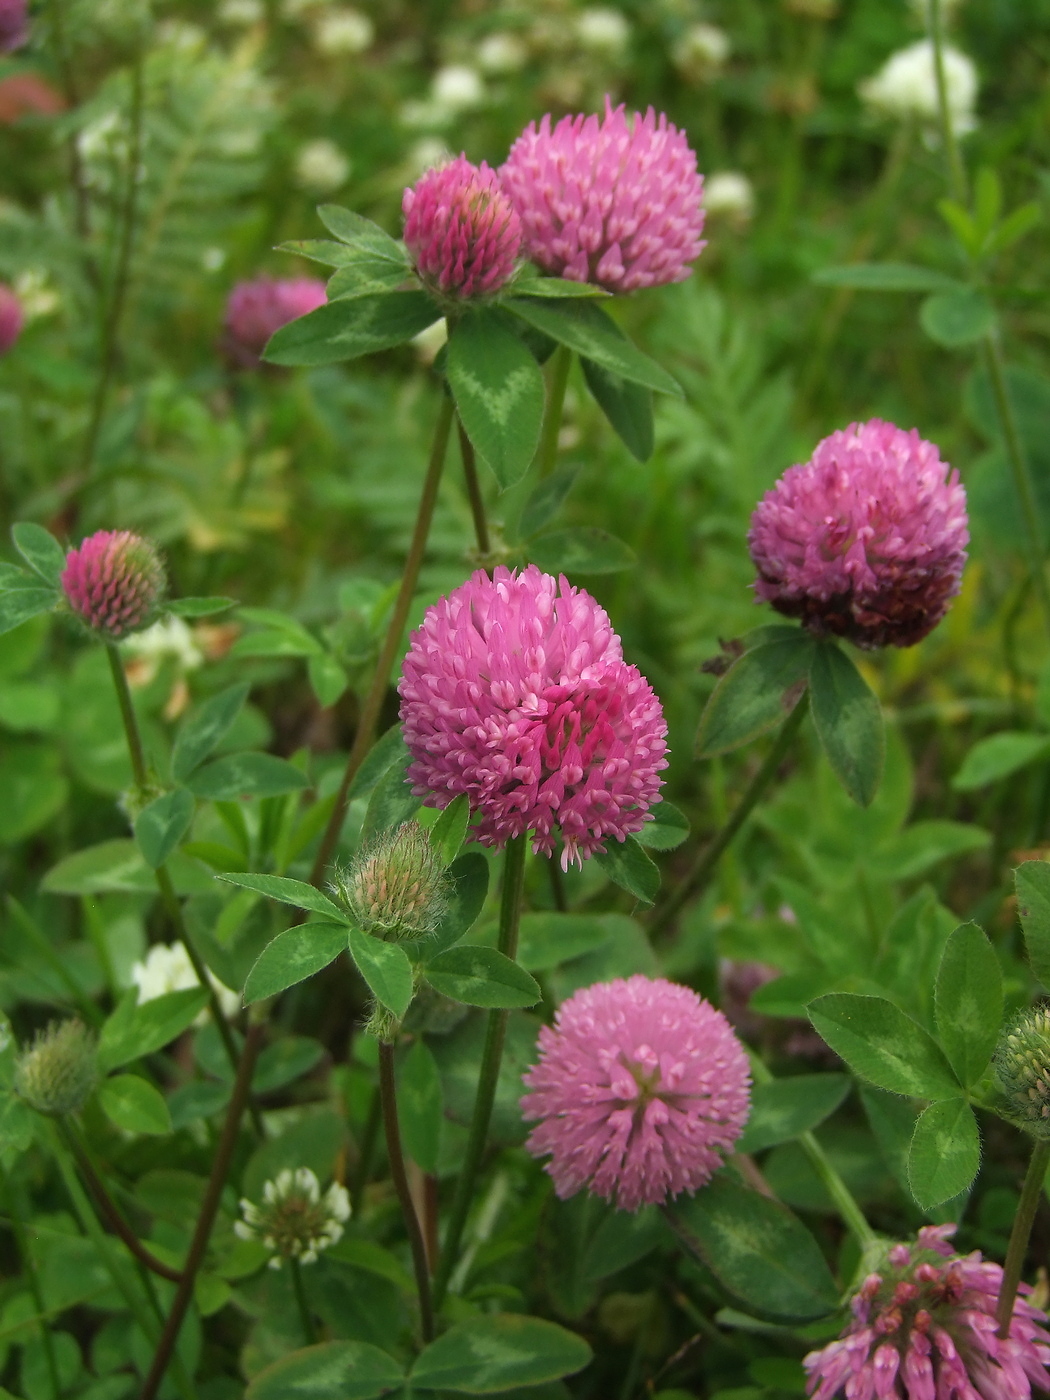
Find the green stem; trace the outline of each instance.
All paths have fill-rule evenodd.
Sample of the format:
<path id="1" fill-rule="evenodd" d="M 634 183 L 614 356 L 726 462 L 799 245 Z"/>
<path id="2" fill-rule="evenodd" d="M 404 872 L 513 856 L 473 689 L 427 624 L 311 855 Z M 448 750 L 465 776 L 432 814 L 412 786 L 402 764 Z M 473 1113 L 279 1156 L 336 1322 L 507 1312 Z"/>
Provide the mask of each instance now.
<path id="1" fill-rule="evenodd" d="M 148 775 L 143 745 L 127 677 L 117 644 L 107 641 L 106 649 L 119 705 L 131 762 L 134 782 L 139 794 L 144 794 L 148 788 Z"/>
<path id="2" fill-rule="evenodd" d="M 171 1360 L 186 1313 L 192 1300 L 197 1275 L 205 1254 L 219 1206 L 239 1134 L 241 1117 L 247 1105 L 252 1075 L 261 1044 L 263 1024 L 253 1021 L 248 1030 L 224 1123 L 217 1146 L 211 1172 L 180 1280 L 139 1400 L 154 1400 Z"/>
<path id="3" fill-rule="evenodd" d="M 379 1130 L 382 1120 L 382 1105 L 380 1092 L 376 1088 L 372 1094 L 367 1117 L 361 1140 L 359 1157 L 353 1175 L 350 1194 L 351 1198 L 351 1214 L 354 1219 L 359 1217 L 369 1177 Z"/>
<path id="4" fill-rule="evenodd" d="M 484 1153 L 496 1093 L 509 1013 L 505 1008 L 490 1011 L 472 1119 L 463 1163 L 457 1183 L 434 1287 L 436 1307 L 442 1305 L 458 1255 L 466 1220 L 474 1195 L 477 1176 Z M 501 952 L 512 960 L 516 958 L 523 892 L 527 836 L 523 835 L 510 839 L 505 852 L 498 947 Z"/>
<path id="5" fill-rule="evenodd" d="M 1050 1142 L 1037 1141 L 1034 1146 L 1010 1236 L 997 1308 L 998 1336 L 1002 1340 L 1008 1336 L 1020 1279 L 1036 1212 L 1050 1163 Z"/>
<path id="6" fill-rule="evenodd" d="M 94 1167 L 87 1148 L 71 1120 L 59 1119 L 57 1123 L 58 1130 L 84 1179 L 102 1217 L 136 1259 L 148 1269 L 169 1281 L 177 1283 L 182 1279 L 180 1272 L 159 1260 L 138 1238 L 129 1224 L 124 1219 Z"/>
<path id="7" fill-rule="evenodd" d="M 699 853 L 693 865 L 675 892 L 656 913 L 650 925 L 650 936 L 656 936 L 668 928 L 685 903 L 703 887 L 727 849 L 778 771 L 802 724 L 808 707 L 805 694 L 785 720 L 770 751 L 728 820 L 711 843 Z"/>
<path id="8" fill-rule="evenodd" d="M 354 740 L 336 799 L 311 872 L 311 883 L 318 887 L 335 850 L 345 818 L 350 786 L 371 746 L 417 584 L 433 516 L 454 413 L 453 400 L 444 393 L 435 428 L 431 451 L 413 535 L 399 591 L 370 687 L 361 710 Z"/>
<path id="9" fill-rule="evenodd" d="M 7 1203 L 11 1228 L 14 1234 L 23 1269 L 37 1313 L 43 1317 L 47 1312 L 39 1279 L 30 1250 L 24 1222 L 31 1218 L 27 1204 L 16 1191 L 7 1172 L 0 1163 L 0 1180 Z M 46 1323 L 41 1323 L 41 1333 L 46 1364 L 52 1391 L 53 1400 L 60 1400 L 61 1386 L 52 1334 Z"/>
<path id="10" fill-rule="evenodd" d="M 312 1314 L 308 1303 L 299 1259 L 292 1256 L 289 1260 L 291 1277 L 305 1342 L 308 1347 L 317 1343 L 317 1335 Z"/>
<path id="11" fill-rule="evenodd" d="M 551 363 L 546 410 L 537 455 L 539 478 L 543 479 L 553 471 L 558 452 L 558 439 L 561 426 L 563 409 L 571 363 L 571 351 L 565 346 L 559 344 L 551 358 Z"/>
<path id="12" fill-rule="evenodd" d="M 385 1042 L 379 1042 L 379 1077 L 383 1119 L 390 1170 L 401 1208 L 411 1250 L 420 1309 L 422 1338 L 425 1344 L 434 1339 L 434 1310 L 425 1242 L 408 1181 L 398 1119 L 394 1055 L 394 1046 Z"/>
<path id="13" fill-rule="evenodd" d="M 491 551 L 485 508 L 476 463 L 476 454 L 461 421 L 457 421 L 458 433 L 466 487 L 474 525 L 478 553 L 482 560 L 487 559 Z"/>
<path id="14" fill-rule="evenodd" d="M 88 478 L 93 465 L 107 400 L 117 358 L 119 333 L 129 286 L 136 223 L 142 149 L 144 90 L 144 45 L 140 43 L 131 72 L 130 136 L 127 186 L 120 217 L 121 222 L 112 294 L 104 319 L 99 374 L 88 427 L 80 462 L 80 484 Z"/>
<path id="15" fill-rule="evenodd" d="M 1005 376 L 1002 349 L 997 335 L 993 330 L 984 339 L 985 360 L 1003 434 L 1004 443 L 1024 523 L 1030 558 L 1029 564 L 1032 582 L 1043 613 L 1046 626 L 1050 631 L 1050 595 L 1045 572 L 1046 549 L 1039 508 L 1028 458 L 1019 431 Z"/>
<path id="16" fill-rule="evenodd" d="M 965 167 L 952 123 L 947 91 L 947 85 L 944 58 L 944 40 L 942 0 L 930 0 L 930 36 L 933 47 L 940 133 L 948 168 L 949 181 L 954 198 L 964 204 L 968 197 L 968 185 Z"/>

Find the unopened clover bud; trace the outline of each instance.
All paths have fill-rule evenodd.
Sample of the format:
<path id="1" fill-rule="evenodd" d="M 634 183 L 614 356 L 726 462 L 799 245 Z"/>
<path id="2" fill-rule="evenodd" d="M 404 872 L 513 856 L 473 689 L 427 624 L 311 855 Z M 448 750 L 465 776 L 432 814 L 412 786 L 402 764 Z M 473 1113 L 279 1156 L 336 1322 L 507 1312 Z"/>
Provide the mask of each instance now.
<path id="1" fill-rule="evenodd" d="M 60 1023 L 55 1022 L 39 1033 L 31 1045 L 21 1053 L 16 1064 L 14 1082 L 16 1092 L 35 1110 L 52 1118 L 79 1112 L 94 1089 L 98 1077 L 95 1036 L 80 1020 L 70 1019 Z"/>
<path id="2" fill-rule="evenodd" d="M 383 834 L 357 854 L 348 870 L 338 873 L 333 884 L 334 891 L 363 930 L 391 941 L 410 941 L 422 938 L 434 931 L 447 909 L 449 884 L 441 860 L 426 831 L 414 820 Z"/>
<path id="3" fill-rule="evenodd" d="M 499 290 L 512 276 L 521 247 L 522 229 L 520 218 L 501 186 L 498 176 L 484 162 L 475 167 L 462 155 L 442 166 L 425 172 L 416 185 L 405 190 L 402 207 L 405 216 L 404 239 L 420 279 L 435 292 L 458 301 L 487 296 Z"/>
<path id="4" fill-rule="evenodd" d="M 98 531 L 69 552 L 61 579 L 61 585 L 71 610 L 93 631 L 101 634 L 109 641 L 116 642 L 148 625 L 153 619 L 165 590 L 165 573 L 158 551 L 151 542 L 129 531 Z"/>
<path id="5" fill-rule="evenodd" d="M 997 1086 L 1007 1101 L 1007 1110 L 1017 1124 L 1037 1138 L 1050 1140 L 1050 1007 L 1042 1005 L 1025 1011 L 1002 1035 L 996 1049 L 993 1062 Z"/>

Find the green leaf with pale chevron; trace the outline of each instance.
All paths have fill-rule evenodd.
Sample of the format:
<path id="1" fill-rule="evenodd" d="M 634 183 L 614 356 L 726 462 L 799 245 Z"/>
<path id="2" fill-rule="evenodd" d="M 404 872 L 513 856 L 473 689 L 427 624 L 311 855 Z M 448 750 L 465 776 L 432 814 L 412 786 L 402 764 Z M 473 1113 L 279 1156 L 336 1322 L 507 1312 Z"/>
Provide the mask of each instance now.
<path id="1" fill-rule="evenodd" d="M 595 363 L 609 374 L 631 383 L 643 385 L 658 392 L 683 397 L 683 391 L 675 379 L 633 344 L 601 305 L 585 300 L 552 300 L 535 296 L 510 299 L 505 305 L 529 324 Z"/>
<path id="2" fill-rule="evenodd" d="M 448 348 L 447 375 L 464 429 L 479 456 L 491 469 L 504 489 L 517 483 L 527 471 L 539 441 L 544 405 L 543 374 L 531 353 L 497 310 L 489 308 L 469 313 L 454 330 Z"/>

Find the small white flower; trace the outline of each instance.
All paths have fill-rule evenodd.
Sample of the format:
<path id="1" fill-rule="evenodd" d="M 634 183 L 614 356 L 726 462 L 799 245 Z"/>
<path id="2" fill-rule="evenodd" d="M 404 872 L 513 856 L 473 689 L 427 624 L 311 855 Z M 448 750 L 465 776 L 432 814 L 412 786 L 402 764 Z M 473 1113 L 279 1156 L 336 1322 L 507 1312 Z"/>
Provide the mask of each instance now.
<path id="1" fill-rule="evenodd" d="M 899 119 L 915 119 L 934 131 L 938 120 L 938 98 L 934 48 L 930 39 L 924 39 L 892 54 L 879 71 L 858 85 L 859 96 L 877 113 Z M 976 127 L 975 107 L 978 87 L 977 70 L 969 56 L 950 46 L 943 49 L 944 74 L 950 123 L 955 134 L 961 137 Z"/>
<path id="2" fill-rule="evenodd" d="M 150 948 L 144 961 L 135 962 L 131 969 L 131 980 L 138 990 L 138 1004 L 143 1004 L 171 992 L 188 989 L 200 985 L 184 944 L 180 941 L 172 945 L 156 944 Z M 209 971 L 209 981 L 216 992 L 224 1015 L 233 1016 L 240 1008 L 240 996 L 225 986 Z M 197 1019 L 196 1024 L 204 1024 L 209 1013 L 205 1009 Z"/>
<path id="3" fill-rule="evenodd" d="M 731 53 L 731 44 L 728 34 L 719 27 L 706 23 L 697 23 L 688 28 L 676 44 L 672 55 L 674 63 L 684 72 L 692 76 L 700 76 L 719 70 L 724 64 Z"/>
<path id="4" fill-rule="evenodd" d="M 483 38 L 476 48 L 476 58 L 482 72 L 493 75 L 504 74 L 520 70 L 528 60 L 529 52 L 527 46 L 517 34 L 509 31 L 497 31 Z"/>
<path id="5" fill-rule="evenodd" d="M 295 163 L 295 175 L 297 183 L 303 188 L 320 194 L 332 192 L 344 185 L 351 171 L 351 162 L 335 143 L 325 137 L 307 143 L 300 148 Z"/>
<path id="6" fill-rule="evenodd" d="M 454 64 L 439 69 L 432 78 L 431 95 L 435 105 L 452 113 L 464 112 L 480 106 L 485 98 L 484 82 L 476 69 L 462 64 Z"/>
<path id="7" fill-rule="evenodd" d="M 704 207 L 710 215 L 723 216 L 743 222 L 750 220 L 754 211 L 754 191 L 751 181 L 741 171 L 722 171 L 706 176 L 704 181 L 703 198 Z"/>
<path id="8" fill-rule="evenodd" d="M 131 635 L 121 644 L 124 653 L 142 661 L 154 664 L 154 674 L 159 664 L 168 659 L 174 660 L 181 672 L 195 670 L 203 664 L 205 657 L 195 642 L 192 632 L 183 618 L 170 616 L 158 621 L 142 631 Z"/>
<path id="9" fill-rule="evenodd" d="M 25 269 L 15 277 L 12 286 L 19 299 L 26 322 L 32 321 L 48 315 L 56 310 L 60 302 L 59 294 L 49 282 L 46 270 L 42 268 Z"/>
<path id="10" fill-rule="evenodd" d="M 227 256 L 226 250 L 217 246 L 212 246 L 204 249 L 201 254 L 201 267 L 208 272 L 216 272 L 222 269 L 225 264 Z"/>
<path id="11" fill-rule="evenodd" d="M 373 44 L 375 35 L 374 25 L 369 17 L 356 10 L 347 8 L 331 10 L 319 16 L 313 25 L 313 40 L 318 51 L 329 56 L 354 55 L 365 51 Z"/>
<path id="12" fill-rule="evenodd" d="M 204 29 L 197 25 L 177 19 L 167 19 L 158 24 L 155 31 L 157 43 L 185 53 L 198 52 L 207 46 L 207 35 Z"/>
<path id="13" fill-rule="evenodd" d="M 630 26 L 624 15 L 618 10 L 605 7 L 589 7 L 580 11 L 575 18 L 574 25 L 576 37 L 581 47 L 589 51 L 609 56 L 619 54 L 626 46 L 630 36 Z"/>
<path id="14" fill-rule="evenodd" d="M 242 26 L 247 27 L 262 22 L 265 17 L 265 9 L 261 0 L 223 0 L 216 11 L 216 18 L 222 24 L 230 26 Z"/>
<path id="15" fill-rule="evenodd" d="M 445 142 L 437 137 L 423 137 L 413 145 L 408 156 L 408 164 L 414 175 L 420 175 L 430 168 L 447 163 L 451 158 L 451 154 Z"/>
<path id="16" fill-rule="evenodd" d="M 262 1205 L 257 1205 L 245 1199 L 239 1203 L 243 1219 L 235 1223 L 234 1231 L 240 1238 L 257 1240 L 273 1253 L 268 1266 L 278 1270 L 285 1259 L 297 1259 L 302 1265 L 315 1262 L 320 1252 L 338 1241 L 343 1233 L 343 1224 L 350 1216 L 350 1200 L 345 1188 L 334 1182 L 322 1196 L 317 1176 L 308 1168 L 286 1169 L 264 1184 Z"/>

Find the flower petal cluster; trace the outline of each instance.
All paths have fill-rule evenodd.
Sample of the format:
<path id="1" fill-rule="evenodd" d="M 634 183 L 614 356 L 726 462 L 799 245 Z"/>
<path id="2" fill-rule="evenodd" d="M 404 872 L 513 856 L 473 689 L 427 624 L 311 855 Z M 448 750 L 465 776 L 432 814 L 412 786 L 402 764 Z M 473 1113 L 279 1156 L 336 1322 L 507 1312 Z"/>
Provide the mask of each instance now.
<path id="1" fill-rule="evenodd" d="M 553 1027 L 540 1028 L 538 1063 L 523 1076 L 529 1092 L 520 1101 L 525 1120 L 540 1120 L 525 1144 L 533 1156 L 551 1155 L 547 1168 L 562 1199 L 585 1188 L 630 1212 L 702 1186 L 708 1181 L 744 1128 L 750 1108 L 750 1077 L 746 1053 L 723 1014 L 690 989 L 664 980 L 637 975 L 580 989 L 559 1008 Z"/>
<path id="2" fill-rule="evenodd" d="M 589 594 L 530 566 L 519 574 L 499 565 L 491 578 L 482 570 L 428 610 L 412 640 L 399 686 L 404 739 L 414 758 L 407 777 L 426 805 L 444 807 L 463 792 L 482 819 L 473 832 L 483 844 L 497 847 L 531 830 L 534 851 L 550 854 L 560 833 L 564 868 L 641 829 L 660 786 L 659 771 L 666 766 L 666 726 L 659 700 L 637 668 L 626 663 L 606 613 Z"/>
<path id="3" fill-rule="evenodd" d="M 303 1264 L 315 1263 L 320 1252 L 337 1242 L 344 1232 L 344 1222 L 350 1217 L 350 1203 L 347 1189 L 335 1182 L 322 1195 L 317 1177 L 309 1168 L 283 1169 L 276 1178 L 265 1183 L 262 1203 L 258 1205 L 244 1198 L 239 1202 L 244 1219 L 234 1223 L 234 1231 L 242 1239 L 259 1241 L 273 1254 L 268 1267 L 278 1270 L 285 1259 L 294 1259 Z"/>
<path id="4" fill-rule="evenodd" d="M 878 72 L 857 86 L 862 99 L 877 112 L 901 120 L 913 119 L 934 129 L 939 120 L 939 111 L 934 46 L 928 37 L 893 53 Z M 973 62 L 966 54 L 947 44 L 943 50 L 944 72 L 949 120 L 955 136 L 965 135 L 976 127 L 975 107 L 978 88 L 978 76 Z"/>
<path id="5" fill-rule="evenodd" d="M 872 1400 L 1029 1400 L 1033 1387 L 1050 1390 L 1050 1335 L 1045 1328 L 1046 1316 L 1027 1301 L 1028 1285 L 1021 1285 L 1007 1339 L 997 1337 L 996 1311 L 1003 1272 L 999 1265 L 983 1260 L 979 1250 L 960 1258 L 947 1243 L 957 1227 L 949 1224 L 922 1228 L 914 1245 L 893 1245 L 880 1272 L 870 1274 L 852 1301 L 853 1319 L 841 1337 L 804 1358 L 811 1400 L 833 1400 L 833 1396 L 868 1397 Z"/>
<path id="6" fill-rule="evenodd" d="M 834 433 L 819 443 L 808 463 L 790 467 L 753 512 L 747 543 L 760 576 L 754 585 L 757 595 L 788 616 L 797 617 L 814 633 L 842 635 L 862 647 L 911 646 L 927 635 L 942 618 L 959 590 L 968 539 L 966 496 L 957 473 L 940 460 L 936 446 L 883 420 L 872 420 Z"/>
<path id="7" fill-rule="evenodd" d="M 0 356 L 6 355 L 16 344 L 21 334 L 25 320 L 23 308 L 20 299 L 12 289 L 5 284 L 0 283 Z"/>
<path id="8" fill-rule="evenodd" d="M 326 301 L 325 283 L 317 279 L 305 278 L 277 280 L 265 276 L 236 284 L 228 298 L 221 347 L 228 362 L 235 368 L 251 369 L 259 366 L 262 354 L 271 336 L 284 325 L 324 305 Z"/>
<path id="9" fill-rule="evenodd" d="M 80 1110 L 93 1090 L 98 1078 L 96 1036 L 80 1020 L 69 1019 L 53 1023 L 38 1033 L 33 1043 L 20 1054 L 16 1063 L 14 1085 L 18 1094 L 36 1111 L 49 1116 L 61 1117 Z"/>
<path id="10" fill-rule="evenodd" d="M 402 207 L 405 216 L 404 239 L 421 280 L 439 293 L 456 299 L 470 299 L 493 294 L 511 278 L 521 247 L 521 220 L 502 190 L 496 173 L 484 162 L 476 167 L 462 154 L 446 164 L 426 171 L 417 183 L 404 191 Z"/>
<path id="11" fill-rule="evenodd" d="M 145 959 L 137 961 L 132 965 L 130 975 L 132 984 L 137 988 L 137 1000 L 140 1005 L 172 992 L 194 988 L 200 984 L 184 943 L 179 941 L 169 945 L 157 943 L 150 947 Z M 213 973 L 209 972 L 209 981 L 219 997 L 220 1008 L 227 1017 L 235 1015 L 241 1008 L 241 996 L 223 984 Z M 206 1008 L 198 1018 L 198 1023 L 204 1023 L 209 1013 Z"/>
<path id="12" fill-rule="evenodd" d="M 0 53 L 12 52 L 26 43 L 29 37 L 28 10 L 27 0 L 0 0 Z"/>
<path id="13" fill-rule="evenodd" d="M 549 114 L 529 126 L 514 143 L 499 176 L 522 221 L 526 254 L 548 273 L 576 281 L 596 284 L 614 293 L 685 280 L 703 247 L 703 180 L 685 135 L 652 110 L 628 118 L 622 105 L 614 109 L 607 97 L 605 116 L 566 116 L 552 128 Z"/>
<path id="14" fill-rule="evenodd" d="M 130 531 L 97 531 L 68 553 L 60 583 L 71 608 L 94 631 L 103 633 L 109 641 L 117 641 L 142 628 L 151 621 L 165 589 L 164 569 L 155 546 L 149 541 Z"/>

